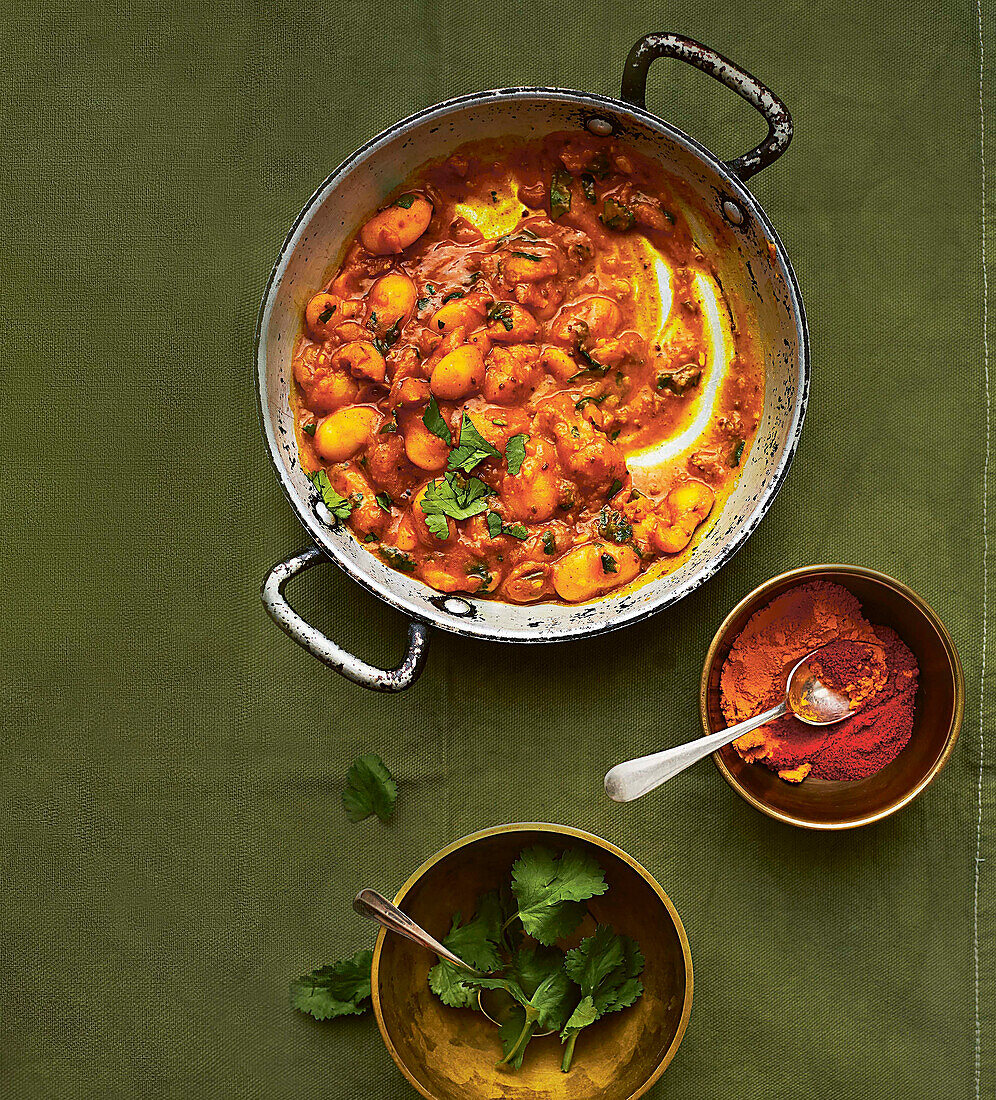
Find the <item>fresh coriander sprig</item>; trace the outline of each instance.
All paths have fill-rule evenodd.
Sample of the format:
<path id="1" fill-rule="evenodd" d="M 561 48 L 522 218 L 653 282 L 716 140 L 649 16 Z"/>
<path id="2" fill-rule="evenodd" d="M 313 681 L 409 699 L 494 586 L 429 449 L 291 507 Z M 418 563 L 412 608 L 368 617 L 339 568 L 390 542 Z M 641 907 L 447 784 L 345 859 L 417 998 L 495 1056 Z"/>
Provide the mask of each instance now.
<path id="1" fill-rule="evenodd" d="M 565 1046 L 561 1068 L 564 1073 L 569 1071 L 579 1032 L 605 1015 L 632 1005 L 642 994 L 643 986 L 639 979 L 644 963 L 643 957 L 634 941 L 628 937 L 616 934 L 609 925 L 599 925 L 593 936 L 583 940 L 578 947 L 566 953 L 565 974 L 581 988 L 582 997 L 560 1033 Z"/>
<path id="2" fill-rule="evenodd" d="M 480 434 L 469 415 L 464 411 L 461 422 L 458 446 L 450 452 L 448 460 L 448 469 L 452 471 L 460 470 L 469 474 L 479 463 L 489 458 L 501 458 L 500 452 Z"/>
<path id="3" fill-rule="evenodd" d="M 450 932 L 442 941 L 443 945 L 471 966 L 484 973 L 500 969 L 499 941 L 501 932 L 502 914 L 498 891 L 491 891 L 481 898 L 474 918 L 461 925 L 459 912 L 454 916 Z M 428 979 L 431 990 L 446 1004 L 452 1007 L 472 1007 L 476 999 L 474 993 L 463 983 L 468 972 L 445 959 L 440 959 L 429 971 Z"/>
<path id="4" fill-rule="evenodd" d="M 360 755 L 353 763 L 347 774 L 347 783 L 342 795 L 343 804 L 351 821 L 358 822 L 375 813 L 385 823 L 391 818 L 397 797 L 397 784 L 381 758 L 374 753 Z"/>
<path id="5" fill-rule="evenodd" d="M 601 867 L 593 857 L 578 849 L 568 849 L 560 857 L 544 846 L 535 846 L 525 850 L 512 867 L 512 889 L 518 901 L 518 914 L 527 933 L 541 943 L 549 945 L 574 932 L 585 913 L 584 901 L 605 893 L 607 887 Z"/>
<path id="6" fill-rule="evenodd" d="M 518 476 L 526 456 L 526 444 L 530 438 L 528 434 L 521 433 L 513 436 L 508 441 L 505 451 L 505 456 L 508 472 L 514 476 Z"/>
<path id="7" fill-rule="evenodd" d="M 422 418 L 423 423 L 428 430 L 442 440 L 448 445 L 452 445 L 452 434 L 449 427 L 441 413 L 435 396 L 430 396 L 427 408 Z"/>
<path id="8" fill-rule="evenodd" d="M 507 997 L 499 1030 L 502 1047 L 501 1067 L 519 1068 L 530 1040 L 538 1029 L 559 1031 L 565 1047 L 561 1067 L 565 1073 L 570 1069 L 578 1034 L 603 1016 L 633 1004 L 642 994 L 643 959 L 635 942 L 608 926 L 597 925 L 594 934 L 566 953 L 553 942 L 574 934 L 587 909 L 586 900 L 603 894 L 607 888 L 597 860 L 574 848 L 559 854 L 541 845 L 524 850 L 513 866 L 511 891 L 506 887 L 483 896 L 473 919 L 462 925 L 457 914 L 444 944 L 482 972 L 475 976 L 441 961 L 430 970 L 429 986 L 448 1006 L 474 1008 L 476 990 L 495 990 Z"/>
<path id="9" fill-rule="evenodd" d="M 523 1052 L 537 1027 L 543 1030 L 558 1030 L 563 1027 L 570 1013 L 574 995 L 571 984 L 563 968 L 563 956 L 555 951 L 549 954 L 545 967 L 545 975 L 530 996 L 514 977 L 491 978 L 464 977 L 464 984 L 477 988 L 504 990 L 524 1009 L 522 1025 L 518 1034 L 504 1050 L 499 1065 L 521 1065 Z"/>
<path id="10" fill-rule="evenodd" d="M 335 519 L 343 521 L 347 519 L 358 502 L 354 499 L 344 497 L 334 490 L 324 469 L 319 469 L 308 476 L 318 491 L 324 504 Z"/>
<path id="11" fill-rule="evenodd" d="M 320 968 L 291 982 L 290 987 L 290 999 L 293 1007 L 320 1020 L 324 1020 L 349 1015 L 362 1015 L 371 1005 L 371 971 L 373 951 L 361 950 L 351 958 Z"/>
<path id="12" fill-rule="evenodd" d="M 449 536 L 448 519 L 464 520 L 487 510 L 488 499 L 494 491 L 478 479 L 473 477 L 464 479 L 458 473 L 450 471 L 442 478 L 430 482 L 419 504 L 425 516 L 426 527 L 438 538 L 445 541 Z"/>

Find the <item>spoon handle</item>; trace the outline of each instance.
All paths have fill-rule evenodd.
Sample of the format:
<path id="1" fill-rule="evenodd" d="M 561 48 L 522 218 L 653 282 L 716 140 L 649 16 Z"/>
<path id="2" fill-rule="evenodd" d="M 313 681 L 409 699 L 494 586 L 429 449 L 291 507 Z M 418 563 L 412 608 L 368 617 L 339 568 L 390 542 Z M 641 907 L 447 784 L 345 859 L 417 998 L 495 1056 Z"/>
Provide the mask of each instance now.
<path id="1" fill-rule="evenodd" d="M 613 801 L 626 802 L 639 798 L 698 761 L 748 732 L 786 713 L 788 704 L 783 700 L 780 704 L 758 715 L 726 729 L 691 742 L 615 765 L 606 775 L 604 782 L 606 792 Z"/>
<path id="2" fill-rule="evenodd" d="M 437 955 L 472 973 L 477 974 L 475 969 L 446 948 L 395 905 L 372 889 L 364 889 L 357 894 L 353 903 L 354 910 L 359 914 L 381 925 L 389 931 L 396 933 L 426 948 Z"/>

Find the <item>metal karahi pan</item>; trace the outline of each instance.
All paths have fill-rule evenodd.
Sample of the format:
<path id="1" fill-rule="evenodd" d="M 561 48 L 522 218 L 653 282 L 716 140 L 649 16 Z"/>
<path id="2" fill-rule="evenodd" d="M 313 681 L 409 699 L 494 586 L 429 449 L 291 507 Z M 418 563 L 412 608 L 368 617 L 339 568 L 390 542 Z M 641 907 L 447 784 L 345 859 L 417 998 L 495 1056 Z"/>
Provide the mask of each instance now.
<path id="1" fill-rule="evenodd" d="M 553 88 L 507 88 L 464 95 L 424 110 L 386 129 L 345 160 L 311 197 L 288 234 L 267 286 L 257 328 L 256 357 L 260 415 L 269 454 L 291 505 L 315 544 L 274 567 L 263 582 L 263 603 L 279 626 L 315 657 L 358 684 L 378 691 L 401 691 L 412 684 L 424 666 L 431 627 L 497 642 L 553 642 L 592 636 L 638 621 L 676 602 L 714 575 L 737 551 L 761 521 L 788 472 L 803 424 L 809 383 L 808 340 L 804 311 L 793 270 L 777 234 L 744 182 L 783 154 L 793 133 L 786 106 L 757 80 L 712 49 L 674 34 L 650 34 L 634 45 L 624 68 L 621 99 Z M 684 181 L 702 207 L 702 239 L 697 239 L 734 309 L 752 326 L 765 361 L 765 409 L 738 486 L 692 555 L 677 569 L 626 592 L 581 605 L 541 604 L 524 606 L 442 594 L 382 563 L 345 529 L 334 525 L 299 462 L 290 401 L 292 352 L 305 304 L 360 223 L 416 168 L 466 142 L 510 135 L 534 137 L 555 131 L 585 128 L 597 134 L 616 133 Z M 401 665 L 388 671 L 374 667 L 344 650 L 298 615 L 286 600 L 283 587 L 294 575 L 331 559 L 359 583 L 410 618 L 408 651 Z M 768 123 L 768 135 L 755 149 L 725 163 L 694 140 L 647 111 L 644 106 L 647 71 L 655 58 L 681 59 L 714 77 L 759 110 Z"/>

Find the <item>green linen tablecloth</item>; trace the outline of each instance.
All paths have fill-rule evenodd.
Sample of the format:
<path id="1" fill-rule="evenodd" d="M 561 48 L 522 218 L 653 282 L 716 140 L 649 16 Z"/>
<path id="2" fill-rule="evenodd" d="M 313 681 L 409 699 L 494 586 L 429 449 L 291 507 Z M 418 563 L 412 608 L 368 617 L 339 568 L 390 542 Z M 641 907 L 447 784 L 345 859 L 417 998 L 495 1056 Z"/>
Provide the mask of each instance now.
<path id="1" fill-rule="evenodd" d="M 979 44 L 996 52 L 992 13 L 971 1 L 812 5 L 790 0 L 546 4 L 353 2 L 327 5 L 233 0 L 207 5 L 18 5 L 7 1 L 3 18 L 3 248 L 2 699 L 0 1094 L 5 1098 L 412 1097 L 368 1018 L 320 1025 L 287 1007 L 288 978 L 373 941 L 348 901 L 365 884 L 391 893 L 423 858 L 464 833 L 503 821 L 548 820 L 590 829 L 620 844 L 656 874 L 685 921 L 695 965 L 695 1001 L 686 1040 L 653 1097 L 972 1098 L 993 1095 L 993 800 L 992 673 L 983 681 L 986 599 L 987 396 L 984 351 L 982 106 L 993 107 Z M 311 192 L 347 153 L 397 118 L 456 93 L 509 84 L 561 85 L 615 95 L 629 45 L 651 29 L 693 35 L 743 63 L 788 101 L 797 129 L 790 153 L 751 183 L 795 261 L 813 332 L 813 381 L 807 426 L 788 482 L 757 534 L 716 579 L 674 608 L 617 635 L 549 648 L 507 648 L 436 634 L 423 678 L 403 697 L 375 697 L 329 673 L 276 630 L 257 599 L 264 570 L 306 543 L 265 457 L 255 411 L 251 337 L 264 284 L 286 230 Z M 969 684 L 965 725 L 952 761 L 922 799 L 888 822 L 841 835 L 815 835 L 773 823 L 735 796 L 709 762 L 631 807 L 609 804 L 599 785 L 611 762 L 698 734 L 697 680 L 708 640 L 731 605 L 773 572 L 821 560 L 860 562 L 903 578 L 940 611 L 962 652 Z M 754 143 L 764 124 L 734 96 L 698 73 L 661 63 L 651 73 L 649 106 L 727 157 Z M 366 657 L 391 662 L 403 648 L 403 619 L 331 568 L 298 583 L 299 606 Z M 339 801 L 345 768 L 361 751 L 381 752 L 401 783 L 395 821 L 349 824 Z"/>

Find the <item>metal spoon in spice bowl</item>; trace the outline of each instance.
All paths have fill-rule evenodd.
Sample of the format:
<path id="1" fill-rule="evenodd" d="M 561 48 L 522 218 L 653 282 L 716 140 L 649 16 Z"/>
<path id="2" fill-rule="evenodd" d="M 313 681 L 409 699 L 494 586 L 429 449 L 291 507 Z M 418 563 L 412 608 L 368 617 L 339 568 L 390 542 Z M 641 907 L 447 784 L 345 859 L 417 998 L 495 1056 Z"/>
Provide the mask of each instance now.
<path id="1" fill-rule="evenodd" d="M 825 647 L 821 647 L 804 656 L 791 670 L 786 685 L 786 698 L 776 706 L 729 728 L 676 747 L 618 764 L 606 774 L 604 782 L 606 793 L 616 802 L 628 802 L 641 797 L 700 760 L 754 729 L 786 714 L 790 710 L 800 721 L 813 726 L 828 726 L 839 722 L 855 713 L 866 700 L 853 700 L 823 684 L 809 664 Z"/>

